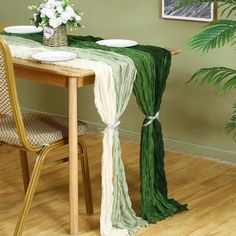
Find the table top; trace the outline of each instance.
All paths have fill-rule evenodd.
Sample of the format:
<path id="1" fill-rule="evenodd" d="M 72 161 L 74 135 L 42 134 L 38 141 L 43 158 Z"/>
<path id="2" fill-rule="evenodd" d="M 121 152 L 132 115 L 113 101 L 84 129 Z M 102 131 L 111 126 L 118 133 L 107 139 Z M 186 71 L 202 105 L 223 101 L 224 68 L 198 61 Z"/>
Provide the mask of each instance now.
<path id="1" fill-rule="evenodd" d="M 16 76 L 21 77 L 19 78 L 26 79 L 35 80 L 39 82 L 50 84 L 63 87 L 68 87 L 68 78 L 73 77 L 78 78 L 78 87 L 82 87 L 86 85 L 92 84 L 94 83 L 95 75 L 93 71 L 79 69 L 66 67 L 55 65 L 44 64 L 39 62 L 21 59 L 17 58 L 13 58 L 14 69 Z M 165 48 L 170 51 L 172 55 L 177 55 L 181 53 L 181 49 Z M 0 31 L 4 30 L 4 25 L 0 24 Z M 33 76 L 36 79 L 32 79 Z"/>
<path id="2" fill-rule="evenodd" d="M 166 47 L 166 49 L 170 51 L 172 55 L 177 55 L 181 53 L 183 51 L 180 49 Z M 3 31 L 4 27 L 5 27 L 7 26 L 0 23 L 0 31 Z M 20 61 L 16 62 L 19 63 L 19 62 Z"/>

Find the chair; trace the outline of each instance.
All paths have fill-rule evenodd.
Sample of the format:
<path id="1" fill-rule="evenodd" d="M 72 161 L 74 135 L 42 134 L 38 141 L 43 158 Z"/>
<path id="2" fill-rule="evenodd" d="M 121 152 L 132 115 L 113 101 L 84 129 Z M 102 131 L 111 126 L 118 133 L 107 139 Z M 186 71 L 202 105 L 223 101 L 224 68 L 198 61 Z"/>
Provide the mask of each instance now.
<path id="1" fill-rule="evenodd" d="M 68 122 L 66 118 L 59 116 L 41 113 L 21 113 L 18 100 L 15 82 L 15 79 L 11 54 L 8 46 L 2 37 L 0 37 L 0 143 L 14 146 L 19 149 L 23 178 L 24 188 L 26 193 L 24 201 L 23 208 L 21 212 L 14 232 L 14 236 L 21 236 L 25 225 L 27 216 L 31 206 L 36 187 L 46 156 L 50 151 L 68 144 L 68 130 L 67 126 Z M 79 155 L 81 159 L 81 165 L 85 195 L 86 211 L 88 215 L 93 214 L 93 209 L 91 189 L 87 152 L 86 146 L 81 136 L 86 132 L 87 128 L 85 123 L 78 121 L 78 133 L 79 139 L 78 143 L 79 147 Z M 33 152 L 38 155 L 30 178 L 27 156 L 27 151 Z M 68 161 L 68 157 L 61 160 L 56 160 L 58 164 Z"/>

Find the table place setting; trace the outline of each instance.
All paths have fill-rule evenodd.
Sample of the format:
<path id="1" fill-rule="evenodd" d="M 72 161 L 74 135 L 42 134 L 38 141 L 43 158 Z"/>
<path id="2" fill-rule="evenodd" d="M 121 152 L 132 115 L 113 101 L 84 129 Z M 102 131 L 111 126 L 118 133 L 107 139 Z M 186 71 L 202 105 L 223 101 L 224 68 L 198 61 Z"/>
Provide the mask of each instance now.
<path id="1" fill-rule="evenodd" d="M 19 34 L 26 34 L 39 33 L 43 31 L 43 28 L 42 27 L 38 27 L 31 25 L 15 25 L 17 26 L 13 26 L 5 27 L 4 30 L 6 33 Z"/>
<path id="2" fill-rule="evenodd" d="M 60 62 L 72 60 L 76 58 L 77 58 L 77 54 L 73 53 L 74 52 L 60 51 L 44 51 L 46 52 L 41 52 L 35 53 L 31 55 L 32 59 L 33 59 L 40 62 Z M 39 33 L 43 31 L 43 29 L 42 27 L 38 27 L 31 25 L 18 25 L 14 26 L 4 27 L 4 32 L 11 34 L 21 34 L 25 35 L 26 34 L 30 34 Z"/>
<path id="3" fill-rule="evenodd" d="M 63 51 L 50 51 L 48 52 L 43 52 L 32 54 L 32 58 L 37 61 L 44 62 L 60 62 L 74 60 L 76 57 L 77 59 L 77 54 L 75 53 Z"/>
<path id="4" fill-rule="evenodd" d="M 105 46 L 114 47 L 131 47 L 139 44 L 136 41 L 124 39 L 104 39 L 106 40 L 102 40 L 96 41 L 97 44 Z"/>
<path id="5" fill-rule="evenodd" d="M 70 67 L 94 71 L 95 75 L 94 90 L 96 108 L 106 126 L 103 133 L 102 178 L 102 192 L 100 226 L 101 236 L 125 236 L 132 235 L 141 229 L 148 226 L 148 223 L 154 223 L 187 209 L 187 205 L 179 203 L 175 200 L 168 197 L 168 189 L 164 166 L 164 147 L 161 126 L 159 119 L 159 111 L 171 64 L 171 54 L 168 50 L 158 47 L 146 45 L 139 45 L 136 41 L 125 39 L 107 39 L 91 36 L 67 35 L 66 30 L 66 25 L 70 28 L 80 27 L 81 14 L 74 10 L 67 0 L 48 0 L 36 6 L 30 6 L 29 9 L 33 11 L 33 21 L 39 32 L 30 32 L 30 27 L 20 26 L 11 28 L 7 27 L 0 34 L 8 43 L 13 57 Z M 140 216 L 133 210 L 128 191 L 119 138 L 119 121 L 128 104 L 132 91 L 135 96 L 139 107 L 146 117 L 141 126 L 140 158 L 141 208 Z"/>

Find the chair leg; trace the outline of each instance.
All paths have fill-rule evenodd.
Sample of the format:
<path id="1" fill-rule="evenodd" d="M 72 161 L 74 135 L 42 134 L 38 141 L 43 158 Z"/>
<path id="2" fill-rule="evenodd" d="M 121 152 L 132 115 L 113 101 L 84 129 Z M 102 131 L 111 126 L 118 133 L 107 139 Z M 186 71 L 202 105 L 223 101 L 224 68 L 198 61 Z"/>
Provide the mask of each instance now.
<path id="1" fill-rule="evenodd" d="M 14 234 L 13 236 L 21 236 L 24 228 L 29 211 L 32 204 L 32 202 L 36 187 L 42 168 L 45 158 L 47 152 L 45 149 L 39 153 L 37 158 L 36 161 L 32 174 L 29 184 L 24 201 L 23 208 L 19 216 L 15 229 Z"/>
<path id="2" fill-rule="evenodd" d="M 20 154 L 21 165 L 23 180 L 25 193 L 27 192 L 28 184 L 29 186 L 30 177 L 28 164 L 27 155 L 27 151 L 23 150 L 19 150 Z"/>
<path id="3" fill-rule="evenodd" d="M 83 141 L 79 139 L 79 144 L 82 150 L 82 154 L 80 155 L 81 167 L 83 179 L 84 191 L 85 195 L 85 199 L 86 209 L 87 215 L 91 215 L 94 213 L 93 210 L 93 206 L 92 195 L 90 178 L 90 174 L 88 160 L 87 150 L 86 145 Z"/>

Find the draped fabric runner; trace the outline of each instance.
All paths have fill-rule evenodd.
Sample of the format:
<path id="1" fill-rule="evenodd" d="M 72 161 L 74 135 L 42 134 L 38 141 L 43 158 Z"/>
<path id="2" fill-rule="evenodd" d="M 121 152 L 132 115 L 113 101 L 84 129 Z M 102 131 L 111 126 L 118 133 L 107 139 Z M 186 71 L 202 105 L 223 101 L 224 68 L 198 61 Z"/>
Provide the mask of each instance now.
<path id="1" fill-rule="evenodd" d="M 168 193 L 166 176 L 164 166 L 164 148 L 161 125 L 157 118 L 147 126 L 143 126 L 141 134 L 140 155 L 140 167 L 141 189 L 141 216 L 150 223 L 154 223 L 157 221 L 162 220 L 179 212 L 187 210 L 187 205 L 178 203 L 176 200 L 168 198 Z M 116 52 L 120 54 L 125 55 L 132 59 L 137 69 L 137 74 L 133 90 L 139 107 L 146 116 L 148 118 L 144 120 L 143 125 L 147 124 L 149 121 L 149 117 L 158 114 L 160 107 L 163 93 L 165 89 L 171 63 L 171 56 L 170 52 L 162 48 L 151 46 L 146 46 L 140 45 L 130 48 L 116 48 L 97 45 L 95 42 L 101 39 L 90 36 L 86 37 L 70 36 L 69 41 L 70 46 L 74 47 L 93 48 Z"/>
<path id="2" fill-rule="evenodd" d="M 146 225 L 146 222 L 137 217 L 131 207 L 131 203 L 128 194 L 128 189 L 126 184 L 123 164 L 121 158 L 117 124 L 127 104 L 133 86 L 133 91 L 136 97 L 137 102 L 140 108 L 147 117 L 143 123 L 141 141 L 140 164 L 141 192 L 141 217 L 151 223 L 152 223 L 187 209 L 187 205 L 182 205 L 173 199 L 168 198 L 167 184 L 164 166 L 164 149 L 161 126 L 157 118 L 158 117 L 163 93 L 165 88 L 171 62 L 171 54 L 166 50 L 161 48 L 150 46 L 143 46 L 139 45 L 131 48 L 116 48 L 103 46 L 93 43 L 101 38 L 74 36 L 68 36 L 69 46 L 66 51 L 76 51 L 81 58 L 103 62 L 111 66 L 112 70 L 113 79 L 106 84 L 100 81 L 100 91 L 95 87 L 96 105 L 103 120 L 107 127 L 104 132 L 104 141 L 103 164 L 102 170 L 103 180 L 102 206 L 101 221 L 101 229 L 102 235 L 127 235 L 135 232 Z M 133 63 L 137 70 L 136 78 L 133 84 L 134 78 L 127 79 L 127 73 L 126 69 L 119 70 L 115 65 L 119 61 L 126 61 L 127 65 L 131 68 Z M 111 104 L 105 104 L 107 100 L 102 95 L 101 91 L 102 85 L 104 90 L 108 89 Z M 35 40 L 41 42 L 41 34 L 25 35 L 23 37 Z M 105 176 L 105 170 L 113 165 L 109 173 Z M 109 117 L 101 112 L 103 109 L 107 109 Z M 113 206 L 111 212 L 108 208 L 108 204 Z M 112 231 L 119 228 L 124 230 Z M 112 90 L 115 94 L 110 94 Z M 107 188 L 105 192 L 103 188 Z M 106 203 L 104 199 L 108 199 Z"/>

